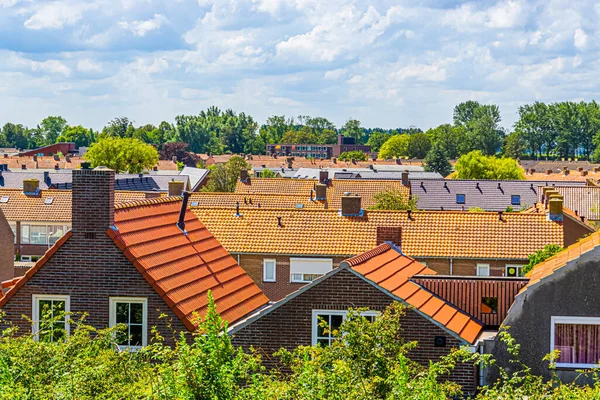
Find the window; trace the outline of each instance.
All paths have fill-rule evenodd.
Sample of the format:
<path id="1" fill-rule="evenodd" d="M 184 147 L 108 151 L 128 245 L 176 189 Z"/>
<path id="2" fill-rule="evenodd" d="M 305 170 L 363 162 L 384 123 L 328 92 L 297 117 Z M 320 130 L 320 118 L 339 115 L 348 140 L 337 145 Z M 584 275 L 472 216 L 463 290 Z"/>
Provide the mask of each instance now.
<path id="1" fill-rule="evenodd" d="M 70 229 L 70 225 L 57 225 L 55 224 L 51 225 L 41 224 L 21 223 L 21 244 L 53 245 L 64 233 Z"/>
<path id="2" fill-rule="evenodd" d="M 557 367 L 576 368 L 590 368 L 598 365 L 600 358 L 600 318 L 596 317 L 557 317 L 553 316 L 551 319 L 551 330 L 550 351 L 559 350 L 560 355 L 557 361 Z"/>
<path id="3" fill-rule="evenodd" d="M 266 282 L 275 282 L 276 280 L 276 260 L 274 259 L 264 259 L 263 262 L 263 281 Z"/>
<path id="4" fill-rule="evenodd" d="M 482 297 L 481 306 L 481 313 L 495 314 L 497 313 L 498 305 L 498 298 L 496 297 Z"/>
<path id="5" fill-rule="evenodd" d="M 299 258 L 290 258 L 290 265 L 291 283 L 309 283 L 332 270 L 333 266 L 332 263 L 332 259 L 321 259 Z"/>
<path id="6" fill-rule="evenodd" d="M 457 194 L 456 197 L 456 203 L 459 204 L 465 204 L 465 198 L 466 198 L 465 194 Z"/>
<path id="7" fill-rule="evenodd" d="M 506 265 L 505 268 L 505 276 L 510 277 L 519 277 L 523 275 L 521 275 L 522 265 Z"/>
<path id="8" fill-rule="evenodd" d="M 55 342 L 60 340 L 68 334 L 69 327 L 67 314 L 70 310 L 70 298 L 66 295 L 34 295 L 32 297 L 32 309 L 33 331 L 35 340 L 39 340 L 47 342 Z"/>
<path id="9" fill-rule="evenodd" d="M 23 255 L 21 257 L 21 261 L 24 262 L 30 262 L 32 261 L 32 257 L 31 256 L 27 256 Z"/>
<path id="10" fill-rule="evenodd" d="M 312 315 L 312 344 L 331 345 L 329 344 L 335 339 L 331 332 L 338 329 L 347 316 L 347 310 L 313 310 Z M 372 322 L 376 318 L 379 313 L 375 311 L 366 311 L 360 314 Z M 327 329 L 319 325 L 321 321 L 325 321 L 328 327 Z"/>
<path id="11" fill-rule="evenodd" d="M 477 276 L 489 276 L 490 274 L 490 268 L 489 264 L 477 264 L 477 268 L 476 273 Z"/>
<path id="12" fill-rule="evenodd" d="M 121 349 L 128 349 L 135 350 L 139 349 L 147 344 L 147 298 L 134 298 L 116 297 L 110 299 L 109 321 L 110 327 L 123 323 L 126 327 L 122 334 L 117 339 L 117 343 Z"/>
<path id="13" fill-rule="evenodd" d="M 520 205 L 520 195 L 511 195 L 511 205 Z"/>

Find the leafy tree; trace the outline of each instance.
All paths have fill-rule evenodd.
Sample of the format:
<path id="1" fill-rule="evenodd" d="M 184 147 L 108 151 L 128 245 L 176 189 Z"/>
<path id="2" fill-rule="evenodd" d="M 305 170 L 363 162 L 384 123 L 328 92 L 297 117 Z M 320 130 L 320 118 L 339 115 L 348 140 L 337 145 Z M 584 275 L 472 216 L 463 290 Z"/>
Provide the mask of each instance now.
<path id="1" fill-rule="evenodd" d="M 375 131 L 370 135 L 366 145 L 371 147 L 371 151 L 376 152 L 378 152 L 383 144 L 389 139 L 391 135 L 387 133 L 378 131 Z"/>
<path id="2" fill-rule="evenodd" d="M 63 134 L 67 126 L 67 121 L 63 117 L 59 116 L 50 116 L 43 119 L 40 123 L 39 128 L 41 132 L 45 139 L 45 145 L 56 143 L 58 137 Z"/>
<path id="3" fill-rule="evenodd" d="M 313 133 L 311 128 L 307 126 L 303 126 L 300 130 L 293 130 L 289 131 L 282 137 L 281 142 L 283 144 L 316 144 L 317 140 L 316 136 Z"/>
<path id="4" fill-rule="evenodd" d="M 427 154 L 425 158 L 425 171 L 434 172 L 438 173 L 444 177 L 448 176 L 452 171 L 452 167 L 448 160 L 446 153 L 441 142 L 438 141 L 434 143 L 431 149 Z"/>
<path id="5" fill-rule="evenodd" d="M 109 122 L 102 130 L 100 137 L 110 137 L 129 138 L 133 136 L 134 131 L 133 122 L 129 118 L 125 117 L 117 117 Z"/>
<path id="6" fill-rule="evenodd" d="M 209 192 L 233 192 L 235 189 L 238 178 L 239 180 L 241 169 L 249 170 L 250 167 L 246 161 L 241 156 L 233 156 L 224 164 L 215 164 L 209 167 L 210 172 L 209 176 L 209 180 L 206 186 L 201 190 Z"/>
<path id="7" fill-rule="evenodd" d="M 357 144 L 363 143 L 364 132 L 359 120 L 354 119 L 350 119 L 343 125 L 341 133 L 345 136 L 354 138 Z"/>
<path id="8" fill-rule="evenodd" d="M 343 161 L 366 161 L 367 159 L 367 155 L 363 152 L 359 150 L 354 150 L 356 151 L 350 151 L 341 153 L 338 158 L 338 160 Z"/>
<path id="9" fill-rule="evenodd" d="M 276 176 L 275 172 L 273 172 L 273 170 L 266 168 L 267 169 L 263 169 L 261 175 L 262 178 L 275 178 Z"/>
<path id="10" fill-rule="evenodd" d="M 401 134 L 392 136 L 381 146 L 379 153 L 379 158 L 384 159 L 406 156 L 408 154 L 409 134 Z"/>
<path id="11" fill-rule="evenodd" d="M 77 147 L 87 147 L 91 145 L 95 140 L 95 132 L 91 129 L 87 129 L 80 125 L 78 126 L 69 126 L 65 129 L 64 133 L 59 136 L 56 140 L 58 142 L 74 142 Z"/>
<path id="12" fill-rule="evenodd" d="M 445 124 L 429 130 L 426 133 L 433 143 L 437 143 L 439 142 L 449 158 L 454 159 L 463 154 L 466 154 L 470 149 L 467 137 L 467 129 L 463 126 L 459 125 L 453 126 L 449 124 Z"/>
<path id="13" fill-rule="evenodd" d="M 84 156 L 86 160 L 90 161 L 93 167 L 100 166 L 104 166 L 114 170 L 118 173 L 126 171 L 130 173 L 140 173 L 153 167 L 158 161 L 158 153 L 154 147 L 134 138 L 106 137 L 91 145 L 91 146 Z"/>
<path id="14" fill-rule="evenodd" d="M 335 131 L 336 127 L 332 122 L 325 118 L 321 117 L 316 117 L 302 116 L 298 118 L 305 121 L 305 125 L 311 129 L 317 135 L 321 133 L 322 131 L 327 130 Z"/>
<path id="15" fill-rule="evenodd" d="M 191 116 L 181 115 L 176 117 L 176 123 L 179 140 L 189 143 L 190 150 L 196 153 L 213 153 L 220 154 L 223 149 L 221 144 L 217 136 L 216 130 L 210 126 L 211 122 L 206 115 L 200 116 Z"/>
<path id="16" fill-rule="evenodd" d="M 475 117 L 476 110 L 482 105 L 476 101 L 470 101 L 472 100 L 457 104 L 454 109 L 453 118 L 455 125 L 461 125 L 467 127 Z"/>
<path id="17" fill-rule="evenodd" d="M 337 142 L 337 132 L 333 130 L 329 129 L 326 129 L 317 134 L 317 144 L 336 144 Z"/>
<path id="18" fill-rule="evenodd" d="M 517 159 L 521 157 L 525 149 L 525 142 L 522 138 L 520 131 L 515 131 L 506 137 L 503 148 L 503 155 L 508 157 Z"/>
<path id="19" fill-rule="evenodd" d="M 493 156 L 484 156 L 480 151 L 476 150 L 460 157 L 457 161 L 455 167 L 456 174 L 453 178 L 460 179 L 466 179 L 475 180 L 480 179 L 503 180 L 520 180 L 524 179 L 524 171 L 513 158 L 497 158 Z"/>
<path id="20" fill-rule="evenodd" d="M 1 138 L 0 142 L 3 142 L 5 147 L 14 147 L 18 149 L 27 149 L 29 142 L 29 137 L 27 129 L 22 125 L 19 124 L 17 125 L 10 123 L 6 123 L 2 128 L 1 134 Z"/>
<path id="21" fill-rule="evenodd" d="M 431 148 L 431 142 L 429 138 L 426 134 L 422 133 L 417 133 L 409 136 L 409 139 L 407 149 L 407 153 L 410 158 L 416 158 L 421 159 L 425 157 Z"/>
<path id="22" fill-rule="evenodd" d="M 381 210 L 413 210 L 417 209 L 417 198 L 408 196 L 396 189 L 392 189 L 380 192 L 375 194 L 374 198 L 375 202 L 374 206 L 370 207 L 370 209 Z"/>
<path id="23" fill-rule="evenodd" d="M 269 117 L 264 125 L 262 125 L 259 131 L 259 136 L 262 137 L 265 144 L 269 144 L 280 143 L 282 138 L 284 134 L 294 129 L 294 119 L 288 119 L 283 115 L 281 116 L 275 116 Z"/>
<path id="24" fill-rule="evenodd" d="M 161 160 L 172 160 L 174 156 L 177 157 L 178 162 L 180 162 L 186 166 L 193 167 L 202 166 L 203 162 L 201 158 L 197 155 L 191 152 L 187 151 L 188 145 L 187 143 L 177 142 L 170 143 L 166 143 L 162 146 L 160 151 L 159 156 Z"/>
<path id="25" fill-rule="evenodd" d="M 560 252 L 565 249 L 560 246 L 555 244 L 549 244 L 543 247 L 545 248 L 539 250 L 533 254 L 529 255 L 528 258 L 529 262 L 523 266 L 521 271 L 522 275 L 524 275 L 531 271 L 536 265 L 544 261 Z"/>

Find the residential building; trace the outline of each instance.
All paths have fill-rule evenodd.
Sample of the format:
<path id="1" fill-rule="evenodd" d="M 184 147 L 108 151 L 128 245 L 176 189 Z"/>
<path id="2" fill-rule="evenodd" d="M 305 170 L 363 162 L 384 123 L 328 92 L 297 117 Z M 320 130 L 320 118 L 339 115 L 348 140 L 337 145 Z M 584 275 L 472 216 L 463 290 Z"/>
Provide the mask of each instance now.
<path id="1" fill-rule="evenodd" d="M 226 207 L 233 208 L 237 207 L 244 208 L 265 208 L 300 209 L 309 208 L 324 209 L 326 205 L 326 201 L 317 201 L 313 192 L 312 197 L 304 195 L 290 194 L 275 194 L 271 193 L 263 194 L 250 194 L 236 193 L 214 192 L 199 192 L 190 194 L 190 204 L 192 207 L 211 208 L 221 208 Z"/>
<path id="2" fill-rule="evenodd" d="M 29 150 L 24 151 L 19 154 L 22 156 L 52 156 L 61 154 L 64 155 L 70 155 L 76 152 L 75 147 L 76 147 L 75 143 L 71 142 L 62 142 L 60 143 L 56 143 L 46 146 L 35 149 Z"/>
<path id="3" fill-rule="evenodd" d="M 192 167 L 184 166 L 182 170 L 178 174 L 183 177 L 184 181 L 189 178 L 189 191 L 193 192 L 197 192 L 205 186 L 208 180 L 209 169 L 204 169 Z"/>
<path id="4" fill-rule="evenodd" d="M 417 208 L 425 210 L 466 210 L 477 208 L 487 211 L 504 211 L 510 209 L 517 211 L 531 207 L 538 201 L 538 196 L 541 191 L 539 187 L 548 186 L 585 186 L 585 182 L 555 181 L 493 180 L 418 180 L 412 179 L 411 184 L 411 195 L 417 199 Z"/>
<path id="5" fill-rule="evenodd" d="M 298 179 L 319 179 L 320 175 L 323 170 L 327 171 L 330 179 L 369 179 L 396 180 L 401 181 L 404 173 L 408 172 L 408 180 L 423 179 L 444 179 L 439 173 L 433 172 L 424 172 L 422 166 L 402 166 L 396 165 L 377 167 L 370 164 L 368 168 L 300 168 L 294 173 L 292 177 Z"/>
<path id="6" fill-rule="evenodd" d="M 69 170 L 80 168 L 85 161 L 80 155 L 63 153 L 63 155 L 59 154 L 41 156 L 37 154 L 28 155 L 24 155 L 4 153 L 0 153 L 0 166 L 4 165 L 11 171 L 34 170 L 59 171 L 64 169 Z M 177 174 L 178 168 L 176 163 L 171 160 L 159 160 L 152 170 L 158 172 L 164 171 L 173 174 Z"/>
<path id="7" fill-rule="evenodd" d="M 577 380 L 577 384 L 594 383 L 592 376 L 583 376 L 579 370 L 597 367 L 600 358 L 598 342 L 600 335 L 600 293 L 598 289 L 600 282 L 598 271 L 600 267 L 600 233 L 594 233 L 534 267 L 529 275 L 530 281 L 517 296 L 503 324 L 510 327 L 508 332 L 520 346 L 519 360 L 530 368 L 533 374 L 549 379 L 556 375 L 564 384 Z M 496 358 L 499 366 L 513 372 L 517 366 L 510 362 L 511 357 L 507 353 L 505 345 L 497 338 L 486 342 L 486 350 Z M 556 350 L 560 351 L 555 368 L 550 368 L 549 362 L 543 360 L 544 356 Z M 496 368 L 491 368 L 488 372 L 488 382 L 494 382 L 498 374 Z"/>
<path id="8" fill-rule="evenodd" d="M 553 188 L 557 193 L 561 194 L 564 198 L 565 207 L 569 208 L 577 215 L 585 218 L 590 221 L 600 221 L 600 186 L 565 185 L 557 186 Z M 541 191 L 538 195 L 538 201 L 543 203 L 543 194 Z"/>
<path id="9" fill-rule="evenodd" d="M 277 365 L 272 354 L 281 348 L 291 350 L 300 345 L 327 345 L 333 340 L 331 335 L 319 328 L 319 320 L 325 320 L 332 329 L 339 326 L 346 317 L 349 308 L 369 308 L 363 315 L 375 319 L 378 313 L 393 302 L 398 301 L 410 307 L 401 319 L 402 330 L 401 335 L 406 341 L 418 341 L 418 347 L 409 354 L 412 359 L 425 365 L 436 360 L 462 345 L 475 345 L 483 327 L 483 323 L 409 279 L 415 274 L 436 274 L 415 260 L 402 254 L 398 249 L 389 244 L 383 244 L 367 252 L 343 261 L 339 267 L 318 278 L 285 298 L 230 326 L 234 344 L 247 348 L 251 347 L 266 356 L 262 359 L 270 366 Z M 476 367 L 472 364 L 457 364 L 449 378 L 462 385 L 465 393 L 474 393 L 476 386 Z"/>
<path id="10" fill-rule="evenodd" d="M 367 153 L 371 153 L 371 146 L 361 145 L 356 143 L 354 138 L 350 137 L 344 137 L 342 134 L 338 135 L 337 144 L 332 145 L 330 144 L 267 144 L 266 149 L 267 154 L 274 156 L 281 156 L 306 157 L 320 159 L 329 159 L 334 157 L 338 157 L 341 153 L 353 151 L 361 151 Z"/>
<path id="11" fill-rule="evenodd" d="M 553 213 L 510 213 L 443 211 L 393 211 L 363 209 L 360 196 L 341 196 L 341 207 L 330 209 L 284 209 L 248 208 L 236 212 L 230 208 L 214 208 L 192 207 L 194 213 L 236 259 L 271 300 L 278 300 L 338 266 L 342 260 L 362 253 L 386 241 L 394 243 L 406 254 L 425 264 L 431 269 L 442 275 L 477 276 L 506 276 L 520 274 L 520 267 L 528 263 L 528 257 L 548 244 L 567 246 L 594 230 L 560 210 L 553 209 Z"/>
<path id="12" fill-rule="evenodd" d="M 11 279 L 13 278 L 14 268 L 14 261 L 13 250 L 14 234 L 1 209 L 0 210 L 0 282 Z"/>
<path id="13" fill-rule="evenodd" d="M 114 171 L 96 168 L 73 171 L 72 229 L 62 236 L 24 276 L 3 284 L 11 288 L 0 301 L 0 308 L 5 314 L 4 323 L 12 323 L 23 333 L 33 331 L 37 339 L 54 340 L 60 337 L 58 327 L 70 330 L 68 319 L 52 324 L 49 330 L 40 333 L 39 326 L 44 317 L 41 310 L 47 306 L 52 312 L 63 311 L 74 313 L 73 320 L 81 313 L 87 313 L 86 323 L 98 328 L 112 326 L 119 322 L 126 323 L 129 336 L 120 342 L 121 346 L 136 349 L 151 342 L 151 327 L 156 327 L 165 337 L 168 344 L 180 332 L 195 330 L 195 315 L 202 317 L 206 311 L 208 299 L 207 292 L 211 289 L 217 310 L 225 320 L 234 323 L 266 304 L 268 300 L 242 269 L 196 217 L 187 208 L 187 196 L 155 198 L 114 206 Z M 28 317 L 34 322 L 32 327 L 22 316 Z"/>

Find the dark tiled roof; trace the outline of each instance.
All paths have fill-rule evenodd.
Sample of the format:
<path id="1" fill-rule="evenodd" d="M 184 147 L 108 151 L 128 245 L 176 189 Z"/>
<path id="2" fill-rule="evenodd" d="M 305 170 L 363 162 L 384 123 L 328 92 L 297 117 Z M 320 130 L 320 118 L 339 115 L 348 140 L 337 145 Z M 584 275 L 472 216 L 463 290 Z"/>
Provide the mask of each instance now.
<path id="1" fill-rule="evenodd" d="M 487 211 L 503 211 L 509 206 L 516 210 L 534 205 L 538 200 L 539 186 L 563 186 L 567 185 L 578 186 L 584 186 L 586 182 L 548 181 L 519 181 L 475 180 L 411 180 L 411 193 L 413 197 L 417 197 L 418 208 L 425 210 L 440 210 L 443 206 L 443 210 L 466 210 L 477 207 Z M 464 205 L 457 203 L 457 194 L 465 195 Z M 512 204 L 512 195 L 520 196 L 520 205 Z"/>

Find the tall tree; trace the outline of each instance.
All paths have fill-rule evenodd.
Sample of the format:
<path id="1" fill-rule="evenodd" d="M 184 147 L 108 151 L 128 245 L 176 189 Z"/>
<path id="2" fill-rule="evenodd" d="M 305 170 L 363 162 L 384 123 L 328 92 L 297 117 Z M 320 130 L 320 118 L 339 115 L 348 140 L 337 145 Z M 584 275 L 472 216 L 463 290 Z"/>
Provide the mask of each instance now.
<path id="1" fill-rule="evenodd" d="M 437 172 L 443 177 L 448 176 L 452 171 L 452 167 L 448 160 L 446 152 L 441 141 L 435 142 L 425 158 L 425 171 L 433 172 Z"/>
<path id="2" fill-rule="evenodd" d="M 120 137 L 118 138 L 132 137 L 135 130 L 133 125 L 133 121 L 126 117 L 117 117 L 110 121 L 102 130 L 101 137 Z"/>
<path id="3" fill-rule="evenodd" d="M 206 186 L 201 190 L 211 192 L 233 192 L 235 189 L 238 178 L 239 179 L 241 170 L 247 170 L 251 168 L 246 161 L 240 156 L 233 156 L 224 164 L 216 164 L 209 167 L 210 172 L 209 176 L 209 180 Z"/>
<path id="4" fill-rule="evenodd" d="M 65 129 L 64 133 L 57 138 L 57 142 L 71 142 L 75 143 L 76 147 L 86 147 L 91 145 L 95 140 L 95 132 L 91 129 L 87 129 L 80 125 L 78 126 L 69 126 Z"/>
<path id="5" fill-rule="evenodd" d="M 475 116 L 475 112 L 481 105 L 476 101 L 470 101 L 472 100 L 460 103 L 456 106 L 455 105 L 453 116 L 454 124 L 464 126 L 468 126 L 469 124 Z"/>
<path id="6" fill-rule="evenodd" d="M 391 135 L 387 133 L 379 131 L 375 131 L 370 134 L 370 135 L 366 145 L 371 147 L 371 151 L 375 152 L 379 151 L 379 150 L 384 143 L 389 139 Z"/>
<path id="7" fill-rule="evenodd" d="M 497 158 L 494 156 L 484 156 L 481 151 L 476 150 L 460 157 L 457 161 L 455 167 L 456 174 L 453 178 L 474 180 L 481 179 L 506 180 L 520 180 L 524 179 L 524 171 L 514 159 L 510 158 Z"/>
<path id="8" fill-rule="evenodd" d="M 44 136 L 47 145 L 55 143 L 58 137 L 63 133 L 67 126 L 67 121 L 63 117 L 59 116 L 50 116 L 45 118 L 41 121 L 39 126 L 41 131 Z"/>
<path id="9" fill-rule="evenodd" d="M 2 142 L 4 142 L 4 145 L 8 147 L 14 147 L 18 149 L 27 149 L 29 142 L 29 138 L 27 130 L 23 125 L 19 124 L 8 123 L 3 126 L 2 131 Z"/>
<path id="10" fill-rule="evenodd" d="M 341 133 L 345 136 L 354 138 L 357 144 L 363 144 L 364 131 L 359 120 L 354 119 L 350 119 L 343 125 Z"/>
<path id="11" fill-rule="evenodd" d="M 379 158 L 384 159 L 406 156 L 408 153 L 409 134 L 402 134 L 400 135 L 395 135 L 389 138 L 381 147 L 379 154 Z"/>
<path id="12" fill-rule="evenodd" d="M 470 147 L 467 138 L 467 129 L 463 126 L 458 125 L 454 126 L 450 124 L 444 124 L 429 130 L 428 129 L 427 134 L 431 139 L 434 144 L 439 142 L 449 158 L 455 158 L 470 151 Z"/>
<path id="13" fill-rule="evenodd" d="M 93 167 L 100 166 L 105 166 L 114 170 L 118 173 L 122 172 L 139 173 L 152 168 L 158 161 L 158 153 L 154 147 L 134 138 L 105 137 L 92 145 L 83 157 L 87 160 L 90 161 Z"/>
<path id="14" fill-rule="evenodd" d="M 525 142 L 522 138 L 521 134 L 518 130 L 508 135 L 505 139 L 503 149 L 503 155 L 508 157 L 517 159 L 521 157 L 525 149 Z"/>
<path id="15" fill-rule="evenodd" d="M 416 158 L 421 159 L 425 157 L 431 148 L 431 142 L 428 136 L 424 133 L 417 133 L 409 136 L 409 139 L 407 147 L 407 153 L 410 158 Z"/>

